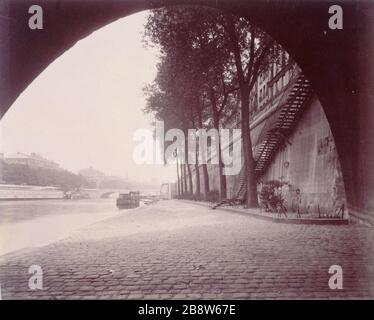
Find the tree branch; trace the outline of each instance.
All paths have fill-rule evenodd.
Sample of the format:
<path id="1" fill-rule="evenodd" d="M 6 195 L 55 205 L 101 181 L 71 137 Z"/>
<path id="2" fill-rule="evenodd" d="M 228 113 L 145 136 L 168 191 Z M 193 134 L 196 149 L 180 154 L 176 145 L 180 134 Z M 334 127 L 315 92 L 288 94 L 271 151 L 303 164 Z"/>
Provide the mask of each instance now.
<path id="1" fill-rule="evenodd" d="M 255 57 L 255 32 L 253 26 L 251 26 L 250 32 L 251 36 L 250 51 L 250 58 L 246 67 L 247 73 L 247 74 L 245 77 L 247 82 L 249 82 L 250 76 L 252 70 Z"/>
<path id="2" fill-rule="evenodd" d="M 265 45 L 256 61 L 255 65 L 254 65 L 251 79 L 249 85 L 249 90 L 253 90 L 252 89 L 254 85 L 257 80 L 258 75 L 264 59 L 268 53 L 270 49 L 271 49 L 275 42 L 271 37 Z"/>
<path id="3" fill-rule="evenodd" d="M 225 107 L 226 104 L 228 99 L 229 95 L 236 91 L 240 89 L 239 87 L 235 87 L 237 88 L 232 88 L 225 93 L 220 107 L 218 111 L 218 113 L 220 116 L 222 112 Z"/>

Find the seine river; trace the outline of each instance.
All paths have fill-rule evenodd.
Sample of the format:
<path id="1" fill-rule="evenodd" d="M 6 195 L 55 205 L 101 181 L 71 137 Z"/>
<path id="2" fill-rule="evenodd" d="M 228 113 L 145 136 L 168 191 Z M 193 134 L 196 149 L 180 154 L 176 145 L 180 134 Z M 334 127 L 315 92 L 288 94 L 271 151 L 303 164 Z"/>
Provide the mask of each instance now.
<path id="1" fill-rule="evenodd" d="M 115 199 L 88 199 L 86 200 L 37 200 L 15 201 L 0 201 L 0 256 L 4 254 L 27 248 L 45 245 L 60 239 L 67 237 L 71 233 L 78 229 L 101 220 L 117 215 L 120 212 L 116 206 Z"/>

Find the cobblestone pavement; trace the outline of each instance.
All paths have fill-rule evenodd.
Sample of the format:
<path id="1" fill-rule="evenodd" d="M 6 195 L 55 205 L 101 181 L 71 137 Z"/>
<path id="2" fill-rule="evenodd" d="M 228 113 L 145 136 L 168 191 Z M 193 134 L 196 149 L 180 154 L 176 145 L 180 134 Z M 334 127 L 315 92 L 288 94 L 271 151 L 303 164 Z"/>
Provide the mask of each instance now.
<path id="1" fill-rule="evenodd" d="M 305 298 L 374 298 L 374 265 L 373 250 L 374 230 L 363 226 L 354 225 L 342 226 L 288 225 L 254 219 L 246 216 L 173 200 L 160 202 L 156 204 L 127 211 L 121 211 L 117 217 L 111 218 L 82 229 L 63 240 L 44 247 L 3 256 L 0 260 L 0 279 L 3 299 L 91 299 L 95 298 L 136 299 L 194 299 Z M 28 290 L 28 267 L 34 264 L 39 265 L 43 268 L 43 290 Z M 340 265 L 343 269 L 343 290 L 331 290 L 328 285 L 330 265 Z"/>

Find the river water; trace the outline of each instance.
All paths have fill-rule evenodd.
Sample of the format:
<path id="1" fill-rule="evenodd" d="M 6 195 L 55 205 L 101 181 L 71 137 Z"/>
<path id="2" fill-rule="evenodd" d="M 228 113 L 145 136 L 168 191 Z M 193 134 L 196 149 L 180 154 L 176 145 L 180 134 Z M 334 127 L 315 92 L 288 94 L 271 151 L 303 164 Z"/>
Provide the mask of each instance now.
<path id="1" fill-rule="evenodd" d="M 86 199 L 84 200 L 38 200 L 16 201 L 0 201 L 0 256 L 4 254 L 27 248 L 42 246 L 66 237 L 73 232 L 78 229 L 96 222 L 119 214 L 119 210 L 116 206 L 115 199 Z"/>

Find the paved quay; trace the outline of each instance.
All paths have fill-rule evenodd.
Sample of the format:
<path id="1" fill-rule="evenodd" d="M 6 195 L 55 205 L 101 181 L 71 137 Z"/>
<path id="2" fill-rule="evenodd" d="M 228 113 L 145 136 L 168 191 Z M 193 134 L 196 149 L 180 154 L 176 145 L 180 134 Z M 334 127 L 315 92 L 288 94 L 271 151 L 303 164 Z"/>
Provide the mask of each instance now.
<path id="1" fill-rule="evenodd" d="M 20 251 L 0 257 L 0 282 L 2 299 L 226 299 L 321 298 L 325 299 L 356 298 L 374 299 L 374 230 L 364 226 L 354 225 L 330 226 L 283 224 L 255 219 L 244 215 L 217 209 L 213 210 L 206 207 L 175 200 L 171 200 L 126 211 L 119 211 L 118 215 L 83 228 L 64 239 L 43 247 Z M 331 265 L 341 265 L 343 272 L 343 290 L 330 290 L 328 283 L 331 276 L 328 272 Z M 31 265 L 39 265 L 43 271 L 43 290 L 30 290 L 28 285 L 31 275 L 27 271 Z"/>

